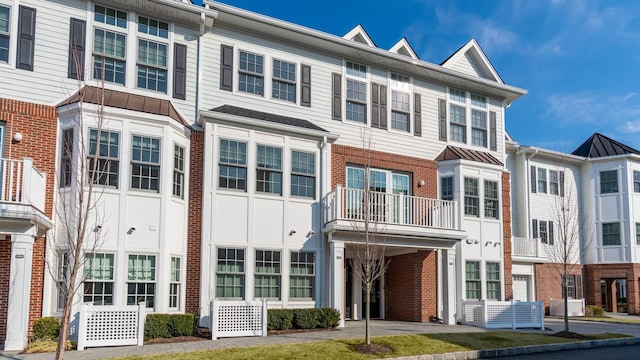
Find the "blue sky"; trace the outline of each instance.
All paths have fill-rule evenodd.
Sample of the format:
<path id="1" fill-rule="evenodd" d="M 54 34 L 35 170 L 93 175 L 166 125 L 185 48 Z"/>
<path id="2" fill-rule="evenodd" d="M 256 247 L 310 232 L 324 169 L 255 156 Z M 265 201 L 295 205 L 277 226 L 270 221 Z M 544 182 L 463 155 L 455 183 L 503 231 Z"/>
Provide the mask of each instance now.
<path id="1" fill-rule="evenodd" d="M 538 0 L 469 1 L 461 0 L 398 0 L 304 1 L 224 0 L 227 4 L 336 35 L 342 36 L 361 23 L 378 47 L 388 49 L 405 36 L 422 60 L 438 64 L 473 37 L 477 40 L 506 84 L 528 89 L 529 93 L 513 103 L 507 111 L 507 129 L 519 144 L 537 146 L 559 151 L 571 152 L 594 132 L 602 133 L 640 150 L 640 1 Z"/>

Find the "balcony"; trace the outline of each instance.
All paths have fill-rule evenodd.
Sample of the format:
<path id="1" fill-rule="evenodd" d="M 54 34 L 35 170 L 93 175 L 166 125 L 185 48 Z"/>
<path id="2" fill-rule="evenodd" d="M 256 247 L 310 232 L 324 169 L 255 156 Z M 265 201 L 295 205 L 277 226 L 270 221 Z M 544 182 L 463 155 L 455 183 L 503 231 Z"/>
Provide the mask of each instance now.
<path id="1" fill-rule="evenodd" d="M 0 158 L 0 231 L 6 231 L 11 232 L 26 224 L 35 224 L 48 229 L 51 225 L 51 221 L 45 213 L 46 185 L 46 175 L 38 170 L 33 164 L 33 160 L 26 158 L 22 160 L 8 159 Z"/>
<path id="2" fill-rule="evenodd" d="M 355 189 L 349 189 L 337 186 L 333 191 L 327 194 L 324 200 L 325 222 L 324 232 L 343 231 L 356 233 L 362 231 L 367 219 L 369 224 L 369 230 L 391 236 L 406 236 L 437 239 L 459 240 L 467 236 L 461 229 L 459 221 L 456 215 L 458 207 L 456 202 L 397 194 L 393 194 Z M 366 201 L 366 196 L 370 198 Z"/>
<path id="3" fill-rule="evenodd" d="M 532 238 L 512 237 L 512 257 L 514 261 L 529 262 L 536 262 L 534 263 L 546 262 L 548 258 L 546 250 L 540 238 Z"/>

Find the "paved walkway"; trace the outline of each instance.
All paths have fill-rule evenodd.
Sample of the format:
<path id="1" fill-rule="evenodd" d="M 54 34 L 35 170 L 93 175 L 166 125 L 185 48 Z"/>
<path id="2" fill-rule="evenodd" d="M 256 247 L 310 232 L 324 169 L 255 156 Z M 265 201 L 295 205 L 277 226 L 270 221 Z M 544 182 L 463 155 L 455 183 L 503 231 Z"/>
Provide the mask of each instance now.
<path id="1" fill-rule="evenodd" d="M 180 343 L 118 347 L 90 348 L 83 351 L 65 351 L 65 358 L 72 360 L 83 360 L 130 356 L 138 356 L 158 354 L 179 353 L 194 351 L 211 350 L 227 348 L 296 343 L 351 338 L 364 338 L 364 321 L 348 321 L 345 328 L 332 331 L 323 331 L 261 337 L 231 338 Z M 419 323 L 392 321 L 372 321 L 371 328 L 372 336 L 448 333 L 485 332 L 490 330 L 475 327 L 459 325 L 452 326 L 429 323 Z M 614 332 L 627 334 L 640 337 L 640 326 L 619 324 L 588 322 L 571 320 L 570 326 L 572 331 L 586 334 L 595 333 Z M 9 359 L 40 360 L 51 359 L 55 356 L 51 353 L 39 354 L 19 354 L 15 352 L 0 352 L 0 359 Z M 545 325 L 548 329 L 543 333 L 552 333 L 564 329 L 563 321 L 559 319 L 545 319 Z M 525 330 L 535 332 L 543 332 L 540 330 Z"/>

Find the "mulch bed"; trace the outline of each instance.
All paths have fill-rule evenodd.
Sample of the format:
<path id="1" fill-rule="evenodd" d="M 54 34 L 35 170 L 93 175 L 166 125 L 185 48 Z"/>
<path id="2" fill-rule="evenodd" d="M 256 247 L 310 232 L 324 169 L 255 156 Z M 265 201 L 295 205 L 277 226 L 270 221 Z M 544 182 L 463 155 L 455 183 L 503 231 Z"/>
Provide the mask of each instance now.
<path id="1" fill-rule="evenodd" d="M 585 336 L 581 334 L 568 331 L 561 331 L 550 335 L 553 336 L 571 339 L 576 339 L 583 340 L 587 338 Z"/>

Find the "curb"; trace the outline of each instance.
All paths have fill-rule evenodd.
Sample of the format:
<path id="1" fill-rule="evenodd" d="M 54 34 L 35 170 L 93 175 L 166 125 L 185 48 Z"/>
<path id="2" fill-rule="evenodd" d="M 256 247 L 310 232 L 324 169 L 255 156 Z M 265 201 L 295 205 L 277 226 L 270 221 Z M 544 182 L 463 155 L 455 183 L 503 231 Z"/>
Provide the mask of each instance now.
<path id="1" fill-rule="evenodd" d="M 409 356 L 394 358 L 396 360 L 466 360 L 492 358 L 529 354 L 551 352 L 565 350 L 575 350 L 615 346 L 623 346 L 640 344 L 640 337 L 632 337 L 630 338 L 621 338 L 601 340 L 591 340 L 569 343 L 526 346 L 503 348 L 454 352 L 439 354 L 430 354 Z"/>

